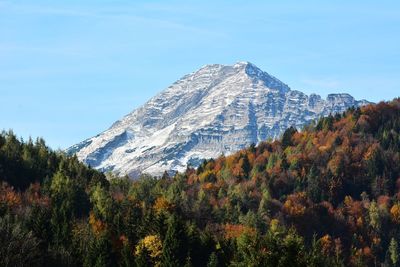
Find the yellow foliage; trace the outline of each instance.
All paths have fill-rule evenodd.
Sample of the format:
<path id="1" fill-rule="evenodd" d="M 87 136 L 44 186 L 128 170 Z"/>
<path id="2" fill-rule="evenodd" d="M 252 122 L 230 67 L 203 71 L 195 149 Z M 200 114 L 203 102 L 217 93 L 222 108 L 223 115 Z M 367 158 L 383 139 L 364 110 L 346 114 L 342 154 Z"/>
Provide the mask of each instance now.
<path id="1" fill-rule="evenodd" d="M 331 250 L 333 246 L 333 241 L 330 235 L 328 234 L 327 234 L 320 239 L 322 250 L 325 255 L 329 255 Z"/>
<path id="2" fill-rule="evenodd" d="M 320 146 L 318 147 L 319 151 L 324 152 L 325 152 L 330 148 L 327 146 Z"/>
<path id="3" fill-rule="evenodd" d="M 199 175 L 199 178 L 200 182 L 205 183 L 203 182 L 208 182 L 213 179 L 211 178 L 214 176 L 214 172 L 211 170 L 207 170 L 203 172 Z"/>
<path id="4" fill-rule="evenodd" d="M 290 200 L 286 200 L 284 204 L 284 210 L 289 214 L 293 216 L 299 216 L 304 214 L 306 208 L 303 206 L 299 205 L 295 203 L 292 200 L 288 199 Z"/>
<path id="5" fill-rule="evenodd" d="M 356 222 L 357 226 L 360 228 L 364 227 L 363 226 L 363 221 L 362 217 L 358 217 L 357 221 Z"/>
<path id="6" fill-rule="evenodd" d="M 288 214 L 292 216 L 301 216 L 305 214 L 306 208 L 306 196 L 305 192 L 299 192 L 288 196 L 288 198 L 285 202 L 283 206 L 283 210 Z"/>
<path id="7" fill-rule="evenodd" d="M 276 219 L 272 219 L 270 223 L 270 229 L 273 233 L 274 232 L 278 231 L 279 225 L 279 221 Z"/>
<path id="8" fill-rule="evenodd" d="M 344 203 L 347 208 L 348 208 L 352 206 L 353 200 L 351 196 L 345 196 Z"/>
<path id="9" fill-rule="evenodd" d="M 162 197 L 158 197 L 156 200 L 154 205 L 153 206 L 153 207 L 156 212 L 156 213 L 160 213 L 164 211 L 168 211 L 172 209 L 173 207 L 173 206 L 166 198 Z"/>
<path id="10" fill-rule="evenodd" d="M 139 241 L 135 248 L 135 255 L 138 256 L 147 251 L 147 252 L 155 265 L 155 266 L 159 266 L 162 253 L 162 242 L 159 236 L 157 235 L 149 235 Z"/>

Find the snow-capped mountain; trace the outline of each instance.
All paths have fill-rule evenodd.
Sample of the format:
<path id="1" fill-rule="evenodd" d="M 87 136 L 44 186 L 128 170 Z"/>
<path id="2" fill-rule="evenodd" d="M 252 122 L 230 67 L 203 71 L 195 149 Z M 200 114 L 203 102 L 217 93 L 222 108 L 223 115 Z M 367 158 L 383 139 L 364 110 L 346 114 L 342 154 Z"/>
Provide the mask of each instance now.
<path id="1" fill-rule="evenodd" d="M 220 65 L 207 65 L 195 72 L 185 76 L 151 99 L 142 106 L 115 123 L 107 130 L 68 149 L 69 154 L 76 154 L 78 158 L 93 167 L 102 170 L 135 177 L 142 173 L 159 175 L 166 171 L 184 170 L 188 164 L 197 165 L 202 159 L 216 157 L 222 154 L 227 155 L 252 144 L 271 138 L 277 138 L 290 126 L 300 127 L 312 120 L 330 113 L 341 112 L 352 106 L 359 106 L 368 103 L 366 100 L 358 101 L 348 94 L 330 94 L 326 100 L 315 94 L 307 95 L 299 91 L 291 90 L 287 85 L 248 62 L 240 62 L 232 66 Z"/>

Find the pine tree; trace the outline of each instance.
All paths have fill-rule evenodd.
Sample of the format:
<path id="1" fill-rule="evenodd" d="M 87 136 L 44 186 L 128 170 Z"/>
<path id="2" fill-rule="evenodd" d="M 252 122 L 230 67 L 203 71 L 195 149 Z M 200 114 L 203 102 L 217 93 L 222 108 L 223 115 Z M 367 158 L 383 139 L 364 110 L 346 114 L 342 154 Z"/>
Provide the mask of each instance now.
<path id="1" fill-rule="evenodd" d="M 369 210 L 369 221 L 370 225 L 374 230 L 379 231 L 381 227 L 381 221 L 378 207 L 376 202 L 373 200 L 370 205 Z"/>
<path id="2" fill-rule="evenodd" d="M 174 215 L 169 218 L 168 223 L 168 228 L 163 244 L 162 263 L 160 264 L 164 267 L 173 267 L 182 265 L 184 261 L 186 254 L 184 248 L 184 244 L 182 238 L 184 236 L 183 227 L 180 223 L 178 218 Z"/>
<path id="3" fill-rule="evenodd" d="M 293 144 L 292 140 L 292 136 L 297 132 L 296 128 L 295 128 L 292 126 L 286 130 L 285 131 L 282 137 L 282 148 L 284 149 L 289 146 L 292 146 Z"/>
<path id="4" fill-rule="evenodd" d="M 389 249 L 389 251 L 391 262 L 393 265 L 394 266 L 398 266 L 399 259 L 399 255 L 398 244 L 397 242 L 393 237 L 390 242 Z"/>
<path id="5" fill-rule="evenodd" d="M 215 252 L 213 252 L 210 256 L 209 260 L 207 264 L 207 267 L 218 267 L 218 258 Z"/>
<path id="6" fill-rule="evenodd" d="M 284 153 L 283 152 L 281 159 L 282 157 L 281 162 L 281 169 L 285 171 L 288 170 L 289 166 L 289 164 L 287 160 L 286 154 Z"/>
<path id="7" fill-rule="evenodd" d="M 316 203 L 320 201 L 321 201 L 321 190 L 318 179 L 318 173 L 317 168 L 313 165 L 310 170 L 308 175 L 307 176 L 307 191 L 308 195 L 312 201 Z"/>
<path id="8" fill-rule="evenodd" d="M 132 250 L 127 241 L 123 246 L 121 252 L 121 258 L 120 267 L 131 267 L 135 266 L 135 258 L 134 258 Z"/>
<path id="9" fill-rule="evenodd" d="M 115 262 L 113 255 L 113 251 L 111 242 L 106 234 L 102 234 L 98 237 L 93 237 L 89 249 L 88 255 L 85 255 L 85 259 L 84 264 L 85 267 L 108 267 L 113 266 L 113 262 Z"/>
<path id="10" fill-rule="evenodd" d="M 51 221 L 55 244 L 60 245 L 66 245 L 70 241 L 71 227 L 71 218 L 73 213 L 73 209 L 75 204 L 73 194 L 73 181 L 62 172 L 58 171 L 53 177 L 50 190 L 51 190 L 52 208 L 52 216 Z"/>
<path id="11" fill-rule="evenodd" d="M 135 266 L 138 267 L 147 267 L 152 265 L 151 260 L 149 256 L 147 251 L 143 251 L 143 253 L 140 253 L 135 259 Z"/>
<path id="12" fill-rule="evenodd" d="M 241 163 L 242 163 L 241 166 L 245 177 L 248 178 L 250 172 L 252 167 L 249 161 L 247 154 L 246 153 L 243 157 L 243 159 Z"/>

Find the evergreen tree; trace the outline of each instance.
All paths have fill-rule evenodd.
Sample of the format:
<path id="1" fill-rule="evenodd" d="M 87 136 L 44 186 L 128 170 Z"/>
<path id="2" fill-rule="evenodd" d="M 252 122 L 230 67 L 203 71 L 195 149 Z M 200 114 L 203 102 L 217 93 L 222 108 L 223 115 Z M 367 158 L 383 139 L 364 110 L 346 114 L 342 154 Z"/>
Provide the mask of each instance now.
<path id="1" fill-rule="evenodd" d="M 320 184 L 318 178 L 318 173 L 317 168 L 313 165 L 310 170 L 307 176 L 307 192 L 309 197 L 312 201 L 316 203 L 320 201 L 321 201 L 321 191 Z"/>
<path id="2" fill-rule="evenodd" d="M 399 260 L 399 253 L 400 253 L 398 248 L 398 244 L 396 240 L 397 239 L 391 238 L 391 240 L 389 246 L 389 251 L 391 263 L 394 265 L 392 266 L 398 266 Z"/>
<path id="3" fill-rule="evenodd" d="M 52 214 L 51 223 L 53 232 L 54 240 L 57 245 L 64 245 L 69 244 L 70 240 L 71 230 L 71 218 L 73 214 L 73 210 L 76 203 L 74 203 L 73 188 L 73 183 L 71 179 L 66 176 L 61 172 L 55 174 L 52 180 L 51 186 L 52 210 Z"/>
<path id="4" fill-rule="evenodd" d="M 0 266 L 38 266 L 42 266 L 43 255 L 39 249 L 40 247 L 40 241 L 34 236 L 32 232 L 27 231 L 20 222 L 15 222 L 15 218 L 8 216 L 0 217 Z"/>
<path id="5" fill-rule="evenodd" d="M 114 258 L 112 246 L 109 238 L 104 232 L 98 237 L 93 236 L 89 248 L 88 255 L 85 255 L 85 259 L 84 264 L 85 267 L 109 267 L 114 266 L 115 258 Z"/>
<path id="6" fill-rule="evenodd" d="M 138 267 L 145 267 L 152 266 L 152 263 L 150 258 L 147 252 L 142 252 L 144 253 L 140 253 L 135 259 L 135 266 Z"/>
<path id="7" fill-rule="evenodd" d="M 285 153 L 283 153 L 281 159 L 281 169 L 285 171 L 289 169 L 289 164 L 287 160 L 287 158 Z"/>
<path id="8" fill-rule="evenodd" d="M 209 260 L 207 264 L 207 267 L 218 267 L 218 258 L 215 252 L 213 252 L 210 256 Z"/>
<path id="9" fill-rule="evenodd" d="M 160 264 L 164 267 L 170 267 L 183 265 L 184 260 L 186 255 L 186 251 L 184 245 L 184 235 L 183 227 L 180 222 L 176 215 L 172 215 L 168 221 L 168 228 L 163 244 L 162 263 Z"/>
<path id="10" fill-rule="evenodd" d="M 250 164 L 247 154 L 244 154 L 241 163 L 241 167 L 243 171 L 245 178 L 248 178 L 252 167 Z"/>
<path id="11" fill-rule="evenodd" d="M 376 202 L 373 200 L 370 205 L 369 210 L 369 221 L 370 225 L 375 231 L 379 231 L 381 227 L 381 220 L 379 210 Z"/>
<path id="12" fill-rule="evenodd" d="M 124 243 L 122 248 L 121 251 L 121 257 L 119 266 L 122 267 L 134 267 L 135 265 L 135 258 L 134 258 L 132 249 L 129 245 L 127 241 L 126 243 Z"/>
<path id="13" fill-rule="evenodd" d="M 290 128 L 286 129 L 282 137 L 282 141 L 281 141 L 283 150 L 289 146 L 293 146 L 292 136 L 293 138 L 293 136 L 297 131 L 295 127 L 291 126 Z"/>

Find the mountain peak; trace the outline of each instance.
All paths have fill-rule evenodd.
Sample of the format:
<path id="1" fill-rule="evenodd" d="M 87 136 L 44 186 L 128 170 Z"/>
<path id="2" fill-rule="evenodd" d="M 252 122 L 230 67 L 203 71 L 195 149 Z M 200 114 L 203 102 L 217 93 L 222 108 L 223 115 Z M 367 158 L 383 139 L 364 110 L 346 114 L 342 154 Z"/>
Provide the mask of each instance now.
<path id="1" fill-rule="evenodd" d="M 237 62 L 232 66 L 235 67 L 240 67 L 238 68 L 243 67 L 247 67 L 249 65 L 253 65 L 253 66 L 255 65 L 248 61 L 239 61 Z"/>
<path id="2" fill-rule="evenodd" d="M 264 73 L 264 72 L 255 65 L 247 61 L 240 61 L 233 65 L 234 68 L 238 68 L 245 71 L 246 74 L 250 76 L 258 76 Z"/>
<path id="3" fill-rule="evenodd" d="M 325 100 L 317 95 L 308 96 L 301 92 L 292 90 L 285 84 L 273 76 L 263 71 L 252 63 L 244 61 L 229 65 L 214 64 L 205 66 L 197 71 L 185 76 L 151 99 L 145 104 L 128 115 L 104 132 L 70 148 L 68 153 L 76 153 L 79 159 L 98 169 L 134 177 L 144 172 L 156 175 L 162 174 L 165 170 L 170 171 L 184 170 L 187 164 L 197 166 L 204 158 L 213 158 L 223 154 L 228 155 L 253 143 L 258 143 L 269 138 L 277 138 L 290 126 L 301 127 L 312 120 L 331 113 L 342 112 L 352 106 L 358 106 L 366 103 L 357 101 L 348 94 L 332 94 Z"/>
<path id="4" fill-rule="evenodd" d="M 201 67 L 198 71 L 200 71 L 206 69 L 213 69 L 232 68 L 238 70 L 242 70 L 251 69 L 258 70 L 256 71 L 262 72 L 256 65 L 250 62 L 246 61 L 238 61 L 232 65 L 216 64 L 208 64 Z"/>

